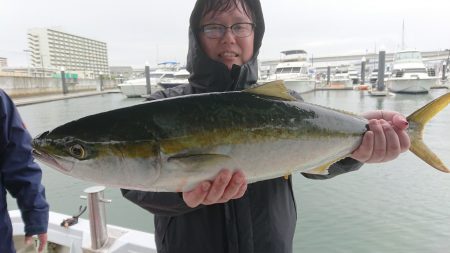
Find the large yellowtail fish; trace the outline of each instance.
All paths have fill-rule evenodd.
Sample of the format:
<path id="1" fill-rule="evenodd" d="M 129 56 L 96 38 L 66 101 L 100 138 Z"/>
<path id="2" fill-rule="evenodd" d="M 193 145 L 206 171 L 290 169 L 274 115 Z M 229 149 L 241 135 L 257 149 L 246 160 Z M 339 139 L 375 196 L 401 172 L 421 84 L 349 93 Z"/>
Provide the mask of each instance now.
<path id="1" fill-rule="evenodd" d="M 213 179 L 222 168 L 243 169 L 249 183 L 284 176 L 296 171 L 326 174 L 329 165 L 350 155 L 360 144 L 367 129 L 368 120 L 356 115 L 304 102 L 296 101 L 288 92 L 281 81 L 277 81 L 241 91 L 199 94 L 163 99 L 89 116 L 73 121 L 41 134 L 33 140 L 36 158 L 67 175 L 108 186 L 149 191 L 167 191 L 176 192 L 190 190 L 201 181 Z M 447 106 L 450 100 L 450 92 L 426 105 L 408 117 L 410 123 L 409 132 L 412 142 L 411 151 L 433 167 L 444 172 L 450 172 L 434 153 L 427 148 L 422 139 L 422 131 L 426 123 L 438 112 Z"/>

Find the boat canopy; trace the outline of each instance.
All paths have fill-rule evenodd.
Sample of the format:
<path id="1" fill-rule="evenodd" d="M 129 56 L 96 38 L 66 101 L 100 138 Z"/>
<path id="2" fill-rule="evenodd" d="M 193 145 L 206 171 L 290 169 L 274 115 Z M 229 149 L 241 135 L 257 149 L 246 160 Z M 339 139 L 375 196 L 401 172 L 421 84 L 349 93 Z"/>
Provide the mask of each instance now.
<path id="1" fill-rule="evenodd" d="M 308 53 L 304 50 L 285 50 L 287 51 L 282 51 L 281 53 L 286 55 L 299 54 L 306 54 Z"/>
<path id="2" fill-rule="evenodd" d="M 280 62 L 303 62 L 308 60 L 307 53 L 305 50 L 286 50 L 288 51 L 283 51 L 281 52 L 282 56 L 281 57 Z"/>
<path id="3" fill-rule="evenodd" d="M 158 65 L 175 65 L 180 64 L 178 62 L 174 61 L 166 61 L 164 62 L 158 63 Z"/>

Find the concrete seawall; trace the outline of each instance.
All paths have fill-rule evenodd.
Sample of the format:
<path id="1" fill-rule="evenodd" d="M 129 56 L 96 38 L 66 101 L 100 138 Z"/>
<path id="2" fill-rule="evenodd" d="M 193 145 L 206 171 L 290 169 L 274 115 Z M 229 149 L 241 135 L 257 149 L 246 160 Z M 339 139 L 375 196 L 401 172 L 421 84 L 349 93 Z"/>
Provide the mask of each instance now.
<path id="1" fill-rule="evenodd" d="M 61 100 L 76 98 L 91 96 L 101 95 L 111 93 L 120 93 L 120 89 L 105 89 L 107 90 L 99 91 L 82 91 L 70 92 L 64 95 L 61 92 L 58 94 L 40 95 L 36 96 L 18 97 L 12 98 L 16 106 L 22 106 L 35 104 Z"/>
<path id="2" fill-rule="evenodd" d="M 7 94 L 13 98 L 58 94 L 62 94 L 62 83 L 61 79 L 51 78 L 22 77 L 12 77 L 0 76 L 0 88 L 4 90 Z M 66 83 L 69 93 L 74 92 L 78 92 L 97 91 L 100 85 L 100 80 L 90 79 L 79 79 L 74 82 L 74 80 L 68 79 Z M 103 80 L 103 89 L 113 89 L 117 88 L 117 82 L 114 80 Z"/>

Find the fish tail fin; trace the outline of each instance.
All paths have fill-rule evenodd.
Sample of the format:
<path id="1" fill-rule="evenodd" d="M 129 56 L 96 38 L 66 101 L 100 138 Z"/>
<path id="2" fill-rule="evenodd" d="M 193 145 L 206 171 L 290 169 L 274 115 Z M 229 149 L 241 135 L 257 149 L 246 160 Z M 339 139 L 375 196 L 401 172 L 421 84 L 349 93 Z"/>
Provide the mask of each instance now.
<path id="1" fill-rule="evenodd" d="M 410 124 L 410 132 L 411 142 L 410 151 L 427 163 L 433 167 L 441 171 L 445 172 L 450 173 L 449 169 L 432 150 L 429 149 L 423 140 L 423 130 L 425 126 L 435 115 L 446 107 L 450 102 L 450 92 L 449 92 L 432 101 L 426 105 L 416 111 L 407 117 L 407 119 Z"/>

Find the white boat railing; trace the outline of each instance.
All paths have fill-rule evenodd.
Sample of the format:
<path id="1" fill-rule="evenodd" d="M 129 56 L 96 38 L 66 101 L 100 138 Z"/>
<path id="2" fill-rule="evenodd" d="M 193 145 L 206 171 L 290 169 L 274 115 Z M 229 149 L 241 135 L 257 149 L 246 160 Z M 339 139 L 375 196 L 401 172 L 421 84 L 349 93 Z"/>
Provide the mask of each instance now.
<path id="1" fill-rule="evenodd" d="M 98 186 L 84 189 L 87 194 L 89 215 L 89 219 L 85 219 L 79 218 L 77 223 L 71 226 L 62 226 L 61 222 L 67 220 L 68 215 L 50 211 L 49 216 L 47 252 L 56 253 L 121 253 L 125 252 L 144 253 L 157 253 L 153 234 L 143 232 L 127 228 L 111 225 L 107 225 L 105 211 L 105 204 L 111 201 L 104 199 L 103 194 L 104 187 Z M 19 209 L 9 211 L 13 227 L 13 237 L 24 237 L 24 226 Z M 20 248 L 20 245 L 15 246 Z M 21 249 L 17 248 L 18 252 Z"/>
<path id="2" fill-rule="evenodd" d="M 83 190 L 89 196 L 81 196 L 82 199 L 87 199 L 88 203 L 89 218 L 90 224 L 91 240 L 91 244 L 93 249 L 97 249 L 101 248 L 106 244 L 108 237 L 106 219 L 105 203 L 111 203 L 111 200 L 104 199 L 104 194 L 105 186 L 94 186 Z"/>

